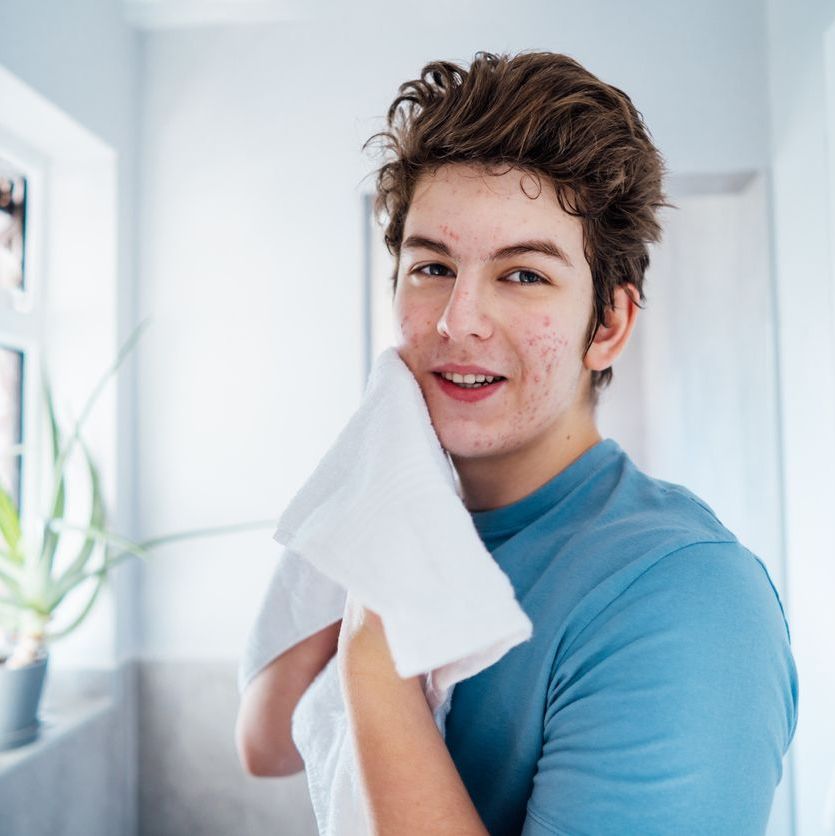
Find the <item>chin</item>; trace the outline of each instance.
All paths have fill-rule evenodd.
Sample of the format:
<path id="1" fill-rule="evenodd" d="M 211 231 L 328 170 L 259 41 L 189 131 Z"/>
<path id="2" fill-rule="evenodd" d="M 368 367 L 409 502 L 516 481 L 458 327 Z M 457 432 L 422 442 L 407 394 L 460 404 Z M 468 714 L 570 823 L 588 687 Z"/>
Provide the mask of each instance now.
<path id="1" fill-rule="evenodd" d="M 453 457 L 461 459 L 478 458 L 492 455 L 497 452 L 494 440 L 476 431 L 458 432 L 454 430 L 435 429 L 443 449 Z"/>

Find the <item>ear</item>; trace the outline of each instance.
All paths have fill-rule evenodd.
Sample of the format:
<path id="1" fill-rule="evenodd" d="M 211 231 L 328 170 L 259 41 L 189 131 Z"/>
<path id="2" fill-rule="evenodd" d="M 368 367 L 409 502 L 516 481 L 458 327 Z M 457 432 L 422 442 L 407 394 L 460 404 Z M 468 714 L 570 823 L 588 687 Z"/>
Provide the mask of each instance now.
<path id="1" fill-rule="evenodd" d="M 613 297 L 615 308 L 606 310 L 603 323 L 599 325 L 593 340 L 584 358 L 584 365 L 587 369 L 600 371 L 612 366 L 615 360 L 625 348 L 637 318 L 638 308 L 632 298 L 639 298 L 637 289 L 631 284 L 616 286 Z"/>

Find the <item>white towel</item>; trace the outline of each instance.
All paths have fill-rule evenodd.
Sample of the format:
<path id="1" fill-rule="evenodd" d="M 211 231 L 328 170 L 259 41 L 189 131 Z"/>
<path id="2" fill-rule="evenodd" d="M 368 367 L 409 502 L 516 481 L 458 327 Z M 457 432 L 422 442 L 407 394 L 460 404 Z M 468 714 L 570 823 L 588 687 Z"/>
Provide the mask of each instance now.
<path id="1" fill-rule="evenodd" d="M 273 539 L 286 546 L 251 633 L 239 670 L 239 690 L 268 662 L 300 640 L 342 617 L 346 594 L 380 615 L 397 671 L 403 678 L 425 673 L 425 693 L 441 735 L 455 683 L 479 673 L 532 634 L 532 624 L 516 600 L 512 584 L 484 546 L 461 499 L 455 473 L 437 437 L 417 380 L 392 346 L 381 353 L 374 364 L 362 402 L 325 456 L 282 514 Z M 293 738 L 305 763 L 312 802 L 320 833 L 329 836 L 365 836 L 369 831 L 334 657 L 305 692 L 293 715 Z"/>

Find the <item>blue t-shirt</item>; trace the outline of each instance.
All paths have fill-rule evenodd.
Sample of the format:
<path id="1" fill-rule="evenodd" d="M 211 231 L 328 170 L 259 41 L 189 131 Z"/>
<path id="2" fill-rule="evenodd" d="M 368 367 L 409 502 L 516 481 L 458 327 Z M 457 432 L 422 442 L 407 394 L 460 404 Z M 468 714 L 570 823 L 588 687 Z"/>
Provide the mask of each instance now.
<path id="1" fill-rule="evenodd" d="M 685 488 L 644 475 L 614 439 L 604 439 L 529 496 L 503 508 L 471 513 L 480 537 L 512 582 L 518 601 L 533 622 L 533 635 L 484 671 L 455 685 L 446 725 L 446 744 L 477 810 L 492 836 L 559 834 L 563 836 L 729 834 L 764 834 L 782 764 L 797 724 L 798 681 L 782 604 L 763 563 L 722 525 L 708 505 Z"/>

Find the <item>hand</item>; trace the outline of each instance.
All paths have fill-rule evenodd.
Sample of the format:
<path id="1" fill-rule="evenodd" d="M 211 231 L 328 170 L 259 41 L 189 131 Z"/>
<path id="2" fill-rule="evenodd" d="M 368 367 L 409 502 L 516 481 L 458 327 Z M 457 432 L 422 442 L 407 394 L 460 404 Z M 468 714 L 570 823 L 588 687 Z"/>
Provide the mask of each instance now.
<path id="1" fill-rule="evenodd" d="M 337 657 L 340 674 L 384 676 L 391 677 L 396 671 L 380 616 L 359 603 L 349 592 L 347 598 L 337 645 Z"/>
<path id="2" fill-rule="evenodd" d="M 396 669 L 380 616 L 376 613 L 358 602 L 349 592 L 346 599 L 346 603 L 337 645 L 337 666 L 343 685 L 350 676 L 353 680 L 362 679 L 401 683 L 403 687 L 420 689 L 424 693 L 426 674 L 421 674 L 404 678 L 400 676 Z"/>

